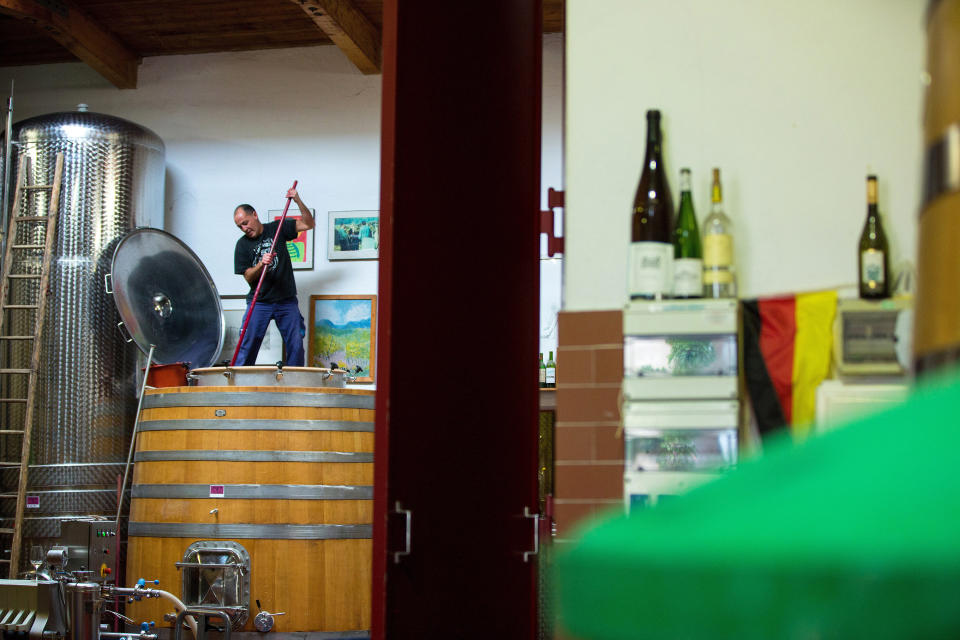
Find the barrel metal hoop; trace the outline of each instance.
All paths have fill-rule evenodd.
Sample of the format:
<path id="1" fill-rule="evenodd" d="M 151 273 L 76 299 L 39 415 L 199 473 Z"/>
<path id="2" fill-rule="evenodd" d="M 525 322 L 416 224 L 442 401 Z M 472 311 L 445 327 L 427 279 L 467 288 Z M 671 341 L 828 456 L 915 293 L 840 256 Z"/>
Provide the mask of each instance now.
<path id="1" fill-rule="evenodd" d="M 921 214 L 933 200 L 949 193 L 960 191 L 960 121 L 950 125 L 940 139 L 928 147 L 924 159 L 924 179 Z"/>
<path id="2" fill-rule="evenodd" d="M 225 484 L 221 485 L 201 484 L 137 484 L 132 487 L 132 498 L 184 499 L 205 499 L 213 497 L 217 499 L 267 499 L 290 500 L 370 500 L 373 496 L 373 486 L 327 485 L 280 485 L 258 484 Z M 222 495 L 211 496 L 211 486 L 222 488 Z"/>
<path id="3" fill-rule="evenodd" d="M 144 408 L 192 407 L 221 406 L 305 407 L 374 409 L 376 399 L 371 395 L 363 395 L 328 393 L 312 393 L 254 392 L 182 392 L 145 395 L 143 404 Z"/>
<path id="4" fill-rule="evenodd" d="M 140 422 L 139 431 L 200 430 L 252 430 L 275 431 L 328 431 L 373 432 L 375 427 L 374 422 L 360 421 L 326 420 L 291 420 L 271 419 L 255 420 L 233 419 L 184 419 L 182 420 L 144 420 Z"/>
<path id="5" fill-rule="evenodd" d="M 362 463 L 373 463 L 373 452 L 306 451 L 269 451 L 247 450 L 156 450 L 154 451 L 138 451 L 135 455 L 135 462 L 172 461 L 279 462 Z"/>
<path id="6" fill-rule="evenodd" d="M 222 539 L 295 539 L 303 540 L 322 539 L 368 539 L 372 537 L 372 524 L 341 525 L 335 524 L 300 525 L 284 524 L 229 524 L 129 522 L 129 536 Z"/>

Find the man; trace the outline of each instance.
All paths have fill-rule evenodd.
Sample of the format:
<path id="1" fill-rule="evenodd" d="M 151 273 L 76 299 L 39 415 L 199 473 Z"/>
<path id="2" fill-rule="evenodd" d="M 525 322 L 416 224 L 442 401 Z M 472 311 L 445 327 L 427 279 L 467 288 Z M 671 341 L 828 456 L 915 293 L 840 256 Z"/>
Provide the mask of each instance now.
<path id="1" fill-rule="evenodd" d="M 251 287 L 247 296 L 248 310 L 262 273 L 266 270 L 255 307 L 248 322 L 244 339 L 236 358 L 236 365 L 255 365 L 258 352 L 270 321 L 274 320 L 282 336 L 286 352 L 286 366 L 304 366 L 304 350 L 303 345 L 304 321 L 299 309 L 291 261 L 286 246 L 286 241 L 295 239 L 301 232 L 315 227 L 313 217 L 295 188 L 287 191 L 287 198 L 292 198 L 299 208 L 301 215 L 300 219 L 287 218 L 279 234 L 276 250 L 272 245 L 279 221 L 261 223 L 255 209 L 248 204 L 241 204 L 234 210 L 234 221 L 244 235 L 237 241 L 235 251 L 235 273 L 242 275 Z"/>

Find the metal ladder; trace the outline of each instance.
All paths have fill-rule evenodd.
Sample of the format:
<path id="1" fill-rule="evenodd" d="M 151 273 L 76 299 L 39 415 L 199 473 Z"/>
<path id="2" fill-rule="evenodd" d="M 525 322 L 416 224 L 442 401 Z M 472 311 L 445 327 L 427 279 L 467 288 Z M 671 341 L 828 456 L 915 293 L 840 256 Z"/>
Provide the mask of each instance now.
<path id="1" fill-rule="evenodd" d="M 4 383 L 0 388 L 0 404 L 2 420 L 0 424 L 0 470 L 17 469 L 17 493 L 0 495 L 5 500 L 16 500 L 14 528 L 0 528 L 0 536 L 5 541 L 12 537 L 11 546 L 0 545 L 0 549 L 9 550 L 9 557 L 0 558 L 0 563 L 9 564 L 9 578 L 17 577 L 23 540 L 23 531 L 33 415 L 36 402 L 37 372 L 40 366 L 41 342 L 50 275 L 51 260 L 55 245 L 57 216 L 63 169 L 63 153 L 58 153 L 56 160 L 52 184 L 30 184 L 30 158 L 26 154 L 20 158 L 0 283 L 0 343 L 6 356 L 0 368 L 0 378 Z M 33 327 L 16 335 L 9 334 L 13 314 L 22 314 Z M 30 355 L 29 364 L 13 367 L 14 353 L 24 354 L 24 349 L 15 350 L 13 346 L 26 343 Z M 36 197 L 47 195 L 47 215 L 29 215 Z M 14 274 L 14 268 L 35 263 L 39 258 L 41 262 L 39 273 L 35 268 Z M 13 389 L 21 389 L 26 377 L 26 397 L 11 397 Z M 16 299 L 25 299 L 29 304 L 18 304 L 11 301 L 15 288 Z"/>

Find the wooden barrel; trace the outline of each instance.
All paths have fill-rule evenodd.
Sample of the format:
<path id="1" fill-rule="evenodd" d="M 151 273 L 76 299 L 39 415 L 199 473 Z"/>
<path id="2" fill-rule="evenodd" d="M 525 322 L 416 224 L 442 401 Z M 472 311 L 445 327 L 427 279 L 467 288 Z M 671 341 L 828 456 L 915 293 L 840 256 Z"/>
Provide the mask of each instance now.
<path id="1" fill-rule="evenodd" d="M 960 0 L 937 0 L 930 3 L 927 19 L 927 70 L 929 82 L 925 95 L 924 132 L 925 146 L 923 200 L 919 222 L 918 273 L 914 346 L 916 367 L 918 372 L 937 368 L 960 359 L 960 253 L 960 180 L 960 50 Z"/>
<path id="2" fill-rule="evenodd" d="M 250 555 L 250 612 L 242 629 L 252 631 L 257 599 L 265 611 L 286 613 L 276 618 L 276 632 L 336 632 L 369 630 L 370 621 L 374 392 L 352 388 L 234 387 L 177 387 L 151 390 L 145 395 L 136 451 L 131 500 L 126 582 L 132 584 L 137 578 L 160 579 L 160 587 L 180 596 L 182 579 L 175 564 L 181 561 L 188 546 L 200 540 L 232 541 L 243 546 Z M 170 605 L 152 598 L 132 605 L 130 616 L 161 621 Z"/>

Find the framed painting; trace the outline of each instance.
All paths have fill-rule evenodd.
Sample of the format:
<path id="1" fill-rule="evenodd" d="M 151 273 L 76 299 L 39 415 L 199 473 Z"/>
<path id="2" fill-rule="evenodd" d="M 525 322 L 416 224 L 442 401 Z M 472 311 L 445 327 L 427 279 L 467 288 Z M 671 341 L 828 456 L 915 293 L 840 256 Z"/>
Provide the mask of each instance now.
<path id="1" fill-rule="evenodd" d="M 376 312 L 376 295 L 311 295 L 310 300 L 308 354 L 307 366 L 345 369 L 360 382 L 375 382 Z"/>
<path id="2" fill-rule="evenodd" d="M 379 211 L 329 211 L 328 216 L 328 260 L 362 260 L 377 259 L 379 254 Z"/>
<path id="3" fill-rule="evenodd" d="M 242 328 L 246 310 L 246 297 L 243 293 L 238 295 L 220 295 L 224 325 L 224 339 L 220 354 L 215 362 L 215 366 L 231 360 L 237 345 Z M 279 361 L 283 360 L 283 341 L 275 322 L 270 322 L 257 356 L 257 364 L 272 365 Z"/>
<path id="4" fill-rule="evenodd" d="M 292 265 L 293 270 L 309 270 L 314 268 L 314 233 L 315 229 L 309 229 L 300 233 L 296 239 L 286 242 Z M 269 220 L 274 221 L 280 220 L 282 216 L 282 210 L 269 210 Z M 287 219 L 299 220 L 301 215 L 294 215 L 288 211 Z M 315 210 L 311 208 L 310 211 L 316 221 Z"/>

